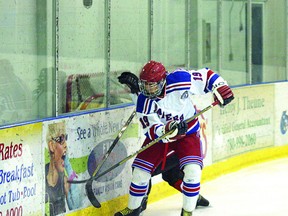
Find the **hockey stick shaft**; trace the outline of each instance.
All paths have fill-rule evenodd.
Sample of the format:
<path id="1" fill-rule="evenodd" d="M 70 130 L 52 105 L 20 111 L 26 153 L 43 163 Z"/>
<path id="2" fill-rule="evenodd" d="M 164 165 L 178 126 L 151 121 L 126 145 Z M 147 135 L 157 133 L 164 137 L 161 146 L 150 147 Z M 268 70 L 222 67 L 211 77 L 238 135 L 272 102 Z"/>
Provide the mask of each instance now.
<path id="1" fill-rule="evenodd" d="M 108 150 L 102 158 L 100 162 L 97 166 L 90 179 L 82 180 L 78 181 L 74 181 L 72 180 L 67 182 L 70 183 L 84 183 L 91 179 L 92 179 L 92 177 L 96 175 L 103 165 L 114 148 L 122 136 L 133 119 L 136 114 L 136 111 L 134 110 L 118 133 L 117 136 L 113 142 Z"/>
<path id="2" fill-rule="evenodd" d="M 72 183 L 77 184 L 84 183 L 91 180 L 96 180 L 109 172 L 119 166 L 126 162 L 133 157 L 147 149 L 174 132 L 174 130 L 172 130 L 155 139 L 132 154 L 128 156 L 119 162 L 115 164 L 111 167 L 96 176 L 92 176 L 91 178 L 84 180 L 69 182 Z M 216 101 L 210 105 L 200 111 L 190 118 L 186 120 L 187 123 L 193 120 L 198 117 L 205 112 L 209 110 L 220 102 Z"/>
<path id="3" fill-rule="evenodd" d="M 122 160 L 105 171 L 104 171 L 96 176 L 93 177 L 93 180 L 96 180 L 114 169 L 123 164 L 135 156 L 144 151 L 169 135 L 173 133 L 175 129 L 170 131 L 155 139 L 132 154 L 128 156 Z M 220 102 L 216 101 L 210 105 L 205 108 L 190 118 L 186 120 L 186 123 L 188 123 L 195 119 L 205 112 L 209 110 Z"/>
<path id="4" fill-rule="evenodd" d="M 136 111 L 134 110 L 124 125 L 119 132 L 117 136 L 108 150 L 98 165 L 93 173 L 92 177 L 93 176 L 97 176 L 96 175 L 103 165 L 114 148 L 122 136 L 123 134 L 124 133 L 131 122 L 136 114 Z"/>
<path id="5" fill-rule="evenodd" d="M 139 150 L 125 158 L 124 159 L 98 175 L 95 175 L 90 178 L 87 182 L 85 186 L 86 191 L 88 198 L 93 206 L 97 208 L 100 208 L 101 206 L 100 202 L 97 199 L 93 191 L 93 189 L 92 184 L 94 180 L 96 180 L 102 176 L 106 174 L 119 166 L 123 164 L 138 154 L 144 151 L 148 148 L 157 143 L 164 138 L 169 135 L 173 133 L 175 129 L 168 132 L 144 146 Z M 188 123 L 195 119 L 211 108 L 219 103 L 218 101 L 213 103 L 196 114 L 192 117 L 186 120 L 186 123 Z"/>
<path id="6" fill-rule="evenodd" d="M 117 136 L 114 140 L 112 144 L 96 168 L 92 175 L 91 180 L 87 181 L 85 188 L 87 196 L 93 206 L 97 208 L 100 208 L 101 206 L 100 202 L 99 202 L 94 194 L 92 185 L 93 181 L 92 177 L 96 176 L 99 171 L 103 165 L 114 148 L 118 142 L 136 114 L 136 111 L 134 110 L 124 125 L 119 132 Z"/>

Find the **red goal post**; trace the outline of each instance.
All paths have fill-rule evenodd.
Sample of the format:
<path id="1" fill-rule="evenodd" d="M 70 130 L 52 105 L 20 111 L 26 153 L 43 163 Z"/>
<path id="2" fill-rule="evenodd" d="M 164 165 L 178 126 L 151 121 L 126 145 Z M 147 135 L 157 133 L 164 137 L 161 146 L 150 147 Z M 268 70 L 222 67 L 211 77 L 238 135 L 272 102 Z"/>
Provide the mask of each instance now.
<path id="1" fill-rule="evenodd" d="M 74 111 L 91 109 L 104 108 L 106 105 L 106 81 L 104 73 L 91 73 L 89 74 L 73 74 L 68 76 L 66 83 L 66 97 L 65 112 L 70 112 Z M 123 71 L 117 71 L 115 72 L 111 72 L 109 79 L 111 81 L 110 86 L 110 105 L 119 104 L 127 102 L 132 102 L 127 92 L 124 88 L 125 87 L 118 82 L 117 77 Z"/>

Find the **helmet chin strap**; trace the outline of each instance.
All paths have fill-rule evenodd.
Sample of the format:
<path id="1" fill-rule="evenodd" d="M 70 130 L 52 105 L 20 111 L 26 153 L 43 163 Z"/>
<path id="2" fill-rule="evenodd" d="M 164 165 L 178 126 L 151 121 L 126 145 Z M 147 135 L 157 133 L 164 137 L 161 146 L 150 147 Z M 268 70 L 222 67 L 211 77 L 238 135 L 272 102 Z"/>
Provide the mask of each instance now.
<path id="1" fill-rule="evenodd" d="M 159 96 L 157 97 L 163 98 L 164 98 L 164 97 L 166 94 L 166 83 L 165 83 Z"/>

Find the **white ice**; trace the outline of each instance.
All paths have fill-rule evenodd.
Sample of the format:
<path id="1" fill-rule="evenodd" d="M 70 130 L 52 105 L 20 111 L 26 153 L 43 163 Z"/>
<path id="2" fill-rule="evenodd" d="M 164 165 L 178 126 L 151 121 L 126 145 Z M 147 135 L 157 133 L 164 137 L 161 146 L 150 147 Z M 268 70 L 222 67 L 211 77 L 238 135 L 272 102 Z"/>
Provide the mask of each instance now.
<path id="1" fill-rule="evenodd" d="M 201 194 L 210 201 L 210 206 L 197 208 L 193 213 L 193 216 L 288 216 L 288 158 L 282 158 L 248 167 L 239 171 L 225 175 L 201 185 Z M 143 216 L 180 216 L 182 204 L 182 193 L 167 197 L 160 201 L 149 204 L 146 210 L 143 214 Z"/>

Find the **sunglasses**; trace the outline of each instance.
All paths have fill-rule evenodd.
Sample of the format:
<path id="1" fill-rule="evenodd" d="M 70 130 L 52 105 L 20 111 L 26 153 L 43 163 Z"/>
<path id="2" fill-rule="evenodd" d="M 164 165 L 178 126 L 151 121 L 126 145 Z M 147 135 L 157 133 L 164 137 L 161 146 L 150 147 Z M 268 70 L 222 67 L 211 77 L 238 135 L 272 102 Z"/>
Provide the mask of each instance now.
<path id="1" fill-rule="evenodd" d="M 63 145 L 66 140 L 67 142 L 68 137 L 68 134 L 61 134 L 60 136 L 56 137 L 52 137 L 52 140 L 62 145 Z"/>

